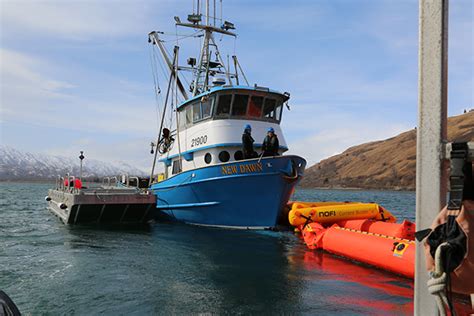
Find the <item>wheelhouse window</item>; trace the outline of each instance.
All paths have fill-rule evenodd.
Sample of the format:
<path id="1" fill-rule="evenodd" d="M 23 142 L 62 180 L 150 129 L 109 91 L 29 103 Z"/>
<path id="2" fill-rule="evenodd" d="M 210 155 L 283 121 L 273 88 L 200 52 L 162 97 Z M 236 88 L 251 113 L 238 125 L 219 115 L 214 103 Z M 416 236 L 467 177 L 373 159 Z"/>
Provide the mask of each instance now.
<path id="1" fill-rule="evenodd" d="M 176 174 L 180 173 L 182 170 L 181 159 L 177 160 L 174 160 L 172 166 L 172 173 L 173 175 Z"/>
<path id="2" fill-rule="evenodd" d="M 219 95 L 217 107 L 216 112 L 216 116 L 221 118 L 224 117 L 224 118 L 229 116 L 230 112 L 232 98 L 232 94 L 223 94 Z"/>
<path id="3" fill-rule="evenodd" d="M 201 112 L 201 106 L 200 102 L 196 102 L 191 105 L 188 107 L 192 107 L 192 112 L 193 122 L 197 122 L 197 121 L 201 120 L 202 117 Z"/>
<path id="4" fill-rule="evenodd" d="M 235 94 L 232 106 L 232 116 L 245 116 L 247 111 L 247 107 L 249 96 L 247 95 L 239 94 Z"/>
<path id="5" fill-rule="evenodd" d="M 192 114 L 193 109 L 191 105 L 187 105 L 186 110 L 185 108 L 186 118 L 186 125 L 189 126 L 192 124 L 193 112 Z"/>
<path id="6" fill-rule="evenodd" d="M 212 97 L 204 97 L 199 100 L 195 100 L 193 103 L 186 104 L 184 109 L 179 110 L 179 127 L 182 128 L 186 127 L 203 120 L 211 117 L 215 99 L 212 95 Z"/>
<path id="7" fill-rule="evenodd" d="M 181 110 L 180 109 L 178 118 L 179 120 L 179 125 L 178 125 L 180 129 L 181 129 L 185 128 L 186 124 L 186 112 L 183 108 L 183 110 Z"/>
<path id="8" fill-rule="evenodd" d="M 204 98 L 204 96 L 201 100 L 201 105 L 202 119 L 208 118 L 211 117 L 212 113 L 212 109 L 214 104 L 214 97 L 210 97 Z"/>
<path id="9" fill-rule="evenodd" d="M 249 105 L 248 108 L 248 116 L 252 118 L 260 118 L 262 115 L 262 110 L 263 102 L 264 98 L 261 96 L 252 96 L 250 99 Z"/>
<path id="10" fill-rule="evenodd" d="M 263 110 L 263 117 L 265 118 L 276 119 L 275 114 L 275 112 L 276 100 L 271 98 L 266 98 L 264 103 Z"/>
<path id="11" fill-rule="evenodd" d="M 280 122 L 282 113 L 283 105 L 281 101 L 277 101 L 277 104 L 275 108 L 275 118 L 278 122 L 279 120 Z"/>
<path id="12" fill-rule="evenodd" d="M 266 121 L 274 121 L 279 122 L 281 118 L 283 106 L 283 99 L 279 96 L 275 94 L 265 93 L 258 91 L 249 91 L 247 95 L 244 91 L 235 91 L 235 93 L 230 93 L 230 91 L 226 91 L 216 97 L 215 103 L 211 102 L 207 104 L 202 103 L 202 114 L 203 118 L 207 117 L 207 113 L 212 113 L 213 110 L 215 119 L 230 118 L 243 118 Z M 212 112 L 207 112 L 208 110 Z"/>

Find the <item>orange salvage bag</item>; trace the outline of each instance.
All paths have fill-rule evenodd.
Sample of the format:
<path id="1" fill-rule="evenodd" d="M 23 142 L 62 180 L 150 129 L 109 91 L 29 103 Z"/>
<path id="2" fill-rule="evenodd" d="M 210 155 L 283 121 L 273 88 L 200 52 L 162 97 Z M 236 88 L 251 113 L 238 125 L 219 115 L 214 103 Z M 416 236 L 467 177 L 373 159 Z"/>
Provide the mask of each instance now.
<path id="1" fill-rule="evenodd" d="M 405 220 L 401 223 L 392 223 L 380 221 L 369 219 L 363 220 L 352 220 L 342 221 L 337 223 L 340 227 L 362 231 L 394 237 L 403 239 L 414 240 L 415 228 L 416 227 L 415 223 Z"/>

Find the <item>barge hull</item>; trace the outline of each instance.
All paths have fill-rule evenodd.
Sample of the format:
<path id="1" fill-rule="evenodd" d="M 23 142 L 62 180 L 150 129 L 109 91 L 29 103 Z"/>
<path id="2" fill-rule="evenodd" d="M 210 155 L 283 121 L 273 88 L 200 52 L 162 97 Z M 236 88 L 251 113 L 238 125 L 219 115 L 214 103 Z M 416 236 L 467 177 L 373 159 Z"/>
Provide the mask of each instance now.
<path id="1" fill-rule="evenodd" d="M 153 218 L 153 209 L 156 202 L 155 195 L 142 193 L 135 190 L 119 189 L 107 189 L 83 190 L 74 193 L 62 190 L 50 189 L 48 192 L 48 209 L 55 215 L 65 224 L 115 223 L 127 224 L 132 223 L 144 223 Z"/>

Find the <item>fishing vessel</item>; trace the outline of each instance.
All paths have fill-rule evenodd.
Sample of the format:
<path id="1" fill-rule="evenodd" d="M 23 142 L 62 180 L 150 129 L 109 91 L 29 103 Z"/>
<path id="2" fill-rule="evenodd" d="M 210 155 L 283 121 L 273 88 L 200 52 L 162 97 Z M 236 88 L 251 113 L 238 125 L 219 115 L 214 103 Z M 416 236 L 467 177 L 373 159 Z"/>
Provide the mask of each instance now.
<path id="1" fill-rule="evenodd" d="M 306 162 L 302 157 L 284 154 L 288 148 L 280 126 L 284 108 L 288 107 L 289 93 L 281 92 L 257 85 L 250 85 L 235 54 L 231 56 L 222 54 L 217 44 L 225 37 L 236 38 L 234 24 L 217 16 L 216 1 L 197 1 L 193 6 L 193 13 L 188 15 L 185 23 L 178 17 L 174 17 L 177 30 L 194 30 L 189 34 L 176 34 L 176 43 L 172 51 L 166 47 L 165 32 L 153 31 L 148 36 L 151 47 L 152 66 L 157 68 L 159 56 L 162 68 L 167 74 L 167 84 L 166 93 L 162 94 L 158 81 L 158 74 L 154 75 L 157 99 L 162 98 L 160 106 L 161 116 L 157 140 L 151 144 L 154 157 L 150 180 L 150 188 L 157 197 L 157 208 L 161 216 L 192 224 L 210 226 L 252 229 L 261 229 L 274 227 L 281 212 L 304 173 Z M 198 58 L 188 57 L 184 66 L 179 63 L 180 44 L 186 39 L 201 40 Z M 251 125 L 256 154 L 251 158 L 245 157 L 242 148 L 242 133 L 246 125 Z M 259 153 L 264 139 L 271 128 L 280 140 L 278 150 L 270 156 Z M 162 165 L 161 173 L 157 171 L 157 163 Z"/>

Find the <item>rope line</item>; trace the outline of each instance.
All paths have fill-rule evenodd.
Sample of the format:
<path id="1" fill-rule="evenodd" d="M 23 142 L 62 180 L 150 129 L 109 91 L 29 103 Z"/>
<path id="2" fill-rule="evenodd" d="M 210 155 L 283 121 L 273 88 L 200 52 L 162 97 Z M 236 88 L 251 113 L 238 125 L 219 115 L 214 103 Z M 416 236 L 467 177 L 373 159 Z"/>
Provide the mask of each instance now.
<path id="1" fill-rule="evenodd" d="M 444 248 L 450 246 L 448 242 L 444 242 L 438 246 L 435 253 L 434 270 L 430 274 L 430 278 L 427 283 L 428 289 L 431 294 L 436 296 L 435 298 L 440 316 L 447 316 L 445 306 L 449 306 L 449 302 L 446 293 L 446 285 L 448 276 L 445 272 L 443 267 L 442 254 Z M 452 310 L 452 316 L 456 316 L 455 310 Z"/>

